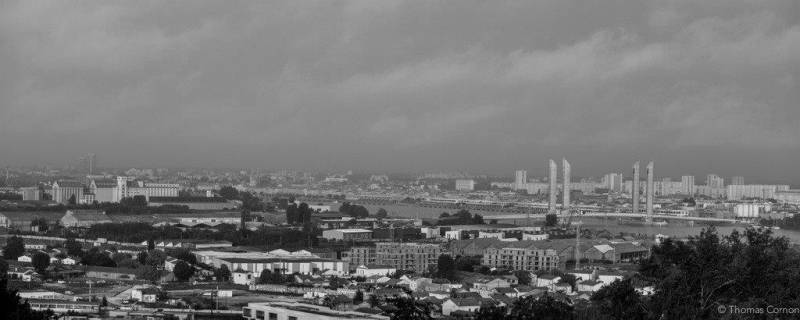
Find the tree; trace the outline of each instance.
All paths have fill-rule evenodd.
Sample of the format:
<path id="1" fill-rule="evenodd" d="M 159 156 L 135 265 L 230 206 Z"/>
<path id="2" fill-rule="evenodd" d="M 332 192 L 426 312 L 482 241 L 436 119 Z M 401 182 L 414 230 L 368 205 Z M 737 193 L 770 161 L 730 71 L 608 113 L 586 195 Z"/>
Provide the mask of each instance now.
<path id="1" fill-rule="evenodd" d="M 84 252 L 83 253 L 82 245 L 79 243 L 73 238 L 69 238 L 65 241 L 64 246 L 65 250 L 66 249 L 68 255 L 73 256 L 79 257 L 83 256 Z"/>
<path id="2" fill-rule="evenodd" d="M 9 280 L 3 276 L 0 280 L 0 319 L 14 319 L 41 320 L 50 319 L 54 317 L 53 311 L 34 311 L 27 302 L 22 302 L 16 290 L 9 290 L 7 285 Z"/>
<path id="3" fill-rule="evenodd" d="M 89 250 L 81 259 L 81 263 L 85 265 L 94 266 L 117 267 L 116 263 L 106 253 L 101 251 L 96 247 Z"/>
<path id="4" fill-rule="evenodd" d="M 551 320 L 570 320 L 575 318 L 574 311 L 572 306 L 562 301 L 556 299 L 550 295 L 546 294 L 538 299 L 533 296 L 528 296 L 517 299 L 514 303 L 509 316 L 510 319 L 528 320 L 538 319 Z"/>
<path id="5" fill-rule="evenodd" d="M 641 319 L 648 319 L 648 314 L 646 311 L 646 307 L 639 294 L 634 287 L 631 279 L 616 281 L 602 288 L 591 296 L 592 308 L 595 308 L 594 313 L 596 319 L 606 319 L 623 320 L 630 319 L 634 320 Z"/>
<path id="6" fill-rule="evenodd" d="M 9 266 L 7 262 L 5 260 L 1 259 L 0 260 L 0 279 L 4 279 L 7 277 L 7 273 Z"/>
<path id="7" fill-rule="evenodd" d="M 432 319 L 431 313 L 432 309 L 430 304 L 431 303 L 414 298 L 410 292 L 408 292 L 403 296 L 396 296 L 387 299 L 387 303 L 393 307 L 386 310 L 392 320 L 418 319 L 425 320 Z"/>
<path id="8" fill-rule="evenodd" d="M 374 308 L 380 304 L 380 299 L 375 295 L 373 294 L 369 296 L 368 301 L 369 304 L 371 308 Z"/>
<path id="9" fill-rule="evenodd" d="M 517 277 L 518 281 L 519 284 L 524 285 L 529 285 L 532 279 L 531 280 L 530 272 L 526 271 L 518 270 L 520 271 L 515 271 L 513 274 Z"/>
<path id="10" fill-rule="evenodd" d="M 443 254 L 438 257 L 437 270 L 436 276 L 450 280 L 455 280 L 456 276 L 456 266 L 455 262 L 451 256 L 446 254 Z"/>
<path id="11" fill-rule="evenodd" d="M 24 242 L 22 238 L 15 236 L 13 236 L 7 240 L 6 244 L 3 249 L 3 258 L 9 260 L 14 260 L 21 256 L 25 253 Z"/>
<path id="12" fill-rule="evenodd" d="M 181 260 L 181 261 L 177 262 L 172 272 L 179 281 L 184 282 L 191 278 L 194 275 L 195 269 L 187 263 Z"/>
<path id="13" fill-rule="evenodd" d="M 38 252 L 33 255 L 32 260 L 32 265 L 38 273 L 44 275 L 46 271 L 50 264 L 50 257 L 46 254 L 42 252 Z"/>
<path id="14" fill-rule="evenodd" d="M 742 308 L 790 307 L 800 302 L 800 255 L 790 247 L 788 239 L 784 237 L 774 237 L 771 230 L 748 228 L 742 233 L 735 231 L 725 237 L 720 237 L 712 226 L 685 242 L 668 239 L 661 244 L 653 247 L 650 258 L 640 264 L 640 273 L 644 279 L 654 283 L 655 293 L 650 297 L 649 312 L 664 319 L 693 319 L 722 317 L 717 311 L 718 306 L 735 305 Z"/>
<path id="15" fill-rule="evenodd" d="M 376 217 L 380 219 L 384 219 L 385 218 L 388 216 L 388 212 L 383 208 L 379 208 L 377 212 L 376 213 Z"/>
<path id="16" fill-rule="evenodd" d="M 146 264 L 148 253 L 145 251 L 140 251 L 137 255 L 137 259 L 138 263 L 142 265 Z"/>
<path id="17" fill-rule="evenodd" d="M 69 205 L 76 205 L 77 203 L 76 195 L 74 194 L 69 197 L 68 202 Z"/>
<path id="18" fill-rule="evenodd" d="M 228 269 L 227 265 L 223 264 L 218 268 L 214 270 L 214 275 L 217 281 L 222 282 L 226 282 L 230 280 L 231 274 L 230 270 Z"/>
<path id="19" fill-rule="evenodd" d="M 148 239 L 147 244 L 147 250 L 150 251 L 154 250 L 155 248 L 155 243 L 153 239 L 151 238 L 152 239 Z"/>
<path id="20" fill-rule="evenodd" d="M 508 308 L 504 307 L 496 306 L 482 306 L 476 313 L 476 319 L 487 320 L 504 320 L 508 318 Z"/>
<path id="21" fill-rule="evenodd" d="M 552 227 L 558 225 L 558 216 L 555 214 L 551 213 L 545 215 L 545 226 L 548 227 Z"/>
<path id="22" fill-rule="evenodd" d="M 137 274 L 137 278 L 144 279 L 152 282 L 156 282 L 161 279 L 162 273 L 154 267 L 150 265 L 144 265 L 137 269 L 136 270 Z"/>
<path id="23" fill-rule="evenodd" d="M 364 302 L 364 294 L 361 290 L 357 290 L 354 296 L 353 300 L 353 304 L 357 304 L 356 305 L 360 304 Z"/>
<path id="24" fill-rule="evenodd" d="M 264 284 L 282 284 L 286 282 L 286 280 L 284 276 L 279 273 L 276 272 L 274 273 L 267 269 L 264 269 L 260 275 L 259 279 L 259 283 Z"/>
<path id="25" fill-rule="evenodd" d="M 159 250 L 152 250 L 148 252 L 148 255 L 145 261 L 145 263 L 152 266 L 156 268 L 160 268 L 164 263 L 167 257 L 165 253 L 163 251 Z"/>
<path id="26" fill-rule="evenodd" d="M 171 252 L 171 256 L 177 259 L 185 261 L 190 264 L 192 265 L 197 264 L 197 260 L 196 256 L 186 249 L 181 248 L 175 250 Z"/>
<path id="27" fill-rule="evenodd" d="M 455 260 L 456 269 L 460 271 L 473 272 L 475 271 L 475 267 L 481 265 L 481 257 L 458 256 Z"/>
<path id="28" fill-rule="evenodd" d="M 38 232 L 47 232 L 49 228 L 49 225 L 46 219 L 42 218 L 36 218 L 38 219 L 34 219 L 31 223 L 31 227 L 36 227 L 36 230 L 38 230 Z"/>
<path id="29" fill-rule="evenodd" d="M 247 228 L 246 227 L 246 223 L 250 218 L 250 210 L 246 209 L 241 210 L 240 221 L 240 229 L 242 233 L 246 232 Z"/>
<path id="30" fill-rule="evenodd" d="M 234 200 L 239 198 L 239 193 L 236 189 L 231 186 L 223 186 L 219 191 L 219 195 L 223 198 L 227 200 Z"/>
<path id="31" fill-rule="evenodd" d="M 339 212 L 346 214 L 355 218 L 365 218 L 369 216 L 369 210 L 364 207 L 360 205 L 355 205 L 348 202 L 343 202 L 339 209 Z"/>

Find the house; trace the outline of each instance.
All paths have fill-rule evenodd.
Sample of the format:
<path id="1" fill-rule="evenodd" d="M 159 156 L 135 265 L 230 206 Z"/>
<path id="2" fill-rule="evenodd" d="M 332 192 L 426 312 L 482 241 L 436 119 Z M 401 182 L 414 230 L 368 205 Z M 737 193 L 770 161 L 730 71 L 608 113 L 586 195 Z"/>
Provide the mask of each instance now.
<path id="1" fill-rule="evenodd" d="M 360 277 L 383 276 L 390 275 L 396 273 L 397 269 L 393 267 L 389 266 L 370 264 L 366 265 L 362 265 L 356 268 L 355 275 Z"/>
<path id="2" fill-rule="evenodd" d="M 622 272 L 612 271 L 598 271 L 594 274 L 596 274 L 596 278 L 597 280 L 602 282 L 607 285 L 611 284 L 615 281 L 624 279 L 624 276 Z"/>
<path id="3" fill-rule="evenodd" d="M 110 223 L 113 221 L 102 211 L 94 210 L 68 210 L 65 215 L 61 219 L 61 224 L 65 227 L 87 228 L 95 224 Z"/>
<path id="4" fill-rule="evenodd" d="M 25 268 L 13 267 L 15 268 L 10 268 L 7 272 L 9 279 L 15 279 L 20 280 L 24 282 L 31 282 L 36 275 L 35 271 L 31 268 Z"/>
<path id="5" fill-rule="evenodd" d="M 506 288 L 512 286 L 506 279 L 502 278 L 495 278 L 493 279 L 480 279 L 473 282 L 473 291 L 493 291 L 497 288 Z"/>
<path id="6" fill-rule="evenodd" d="M 27 263 L 31 263 L 32 261 L 32 256 L 28 254 L 20 256 L 17 259 L 17 261 Z"/>
<path id="7" fill-rule="evenodd" d="M 576 279 L 577 280 L 592 280 L 596 279 L 596 270 L 576 270 L 574 271 L 568 272 L 568 274 L 573 275 Z"/>
<path id="8" fill-rule="evenodd" d="M 25 242 L 24 247 L 26 250 L 45 250 L 47 249 L 47 245 L 42 243 L 26 243 Z"/>
<path id="9" fill-rule="evenodd" d="M 466 312 L 475 312 L 479 310 L 481 303 L 479 299 L 469 298 L 454 298 L 446 300 L 442 304 L 442 315 L 448 316 L 455 312 L 459 311 Z"/>
<path id="10" fill-rule="evenodd" d="M 519 293 L 515 288 L 507 287 L 503 287 L 501 288 L 497 288 L 494 290 L 498 293 L 510 298 L 515 298 L 519 297 Z"/>
<path id="11" fill-rule="evenodd" d="M 175 258 L 170 257 L 166 259 L 165 260 L 164 265 L 164 269 L 167 271 L 171 272 L 175 269 L 174 268 L 176 265 L 180 260 Z"/>
<path id="12" fill-rule="evenodd" d="M 545 287 L 550 288 L 552 287 L 561 280 L 561 276 L 549 275 L 540 275 L 536 280 L 536 286 L 539 287 Z"/>
<path id="13" fill-rule="evenodd" d="M 600 290 L 605 284 L 603 282 L 596 280 L 579 280 L 576 284 L 577 290 L 581 292 L 596 292 Z"/>
<path id="14" fill-rule="evenodd" d="M 67 257 L 63 259 L 62 258 L 61 263 L 64 265 L 74 265 L 78 262 L 73 258 L 69 257 Z"/>
<path id="15" fill-rule="evenodd" d="M 136 280 L 136 269 L 122 268 L 105 267 L 97 266 L 87 266 L 85 269 L 85 276 L 88 278 L 94 278 L 116 280 Z"/>
<path id="16" fill-rule="evenodd" d="M 231 276 L 234 283 L 237 284 L 244 285 L 248 285 L 252 284 L 256 282 L 257 278 L 253 273 L 239 269 L 233 271 Z"/>
<path id="17" fill-rule="evenodd" d="M 407 286 L 411 291 L 415 291 L 419 288 L 423 288 L 428 286 L 432 284 L 432 279 L 428 278 L 420 277 L 409 278 L 408 276 L 404 275 L 399 280 L 397 284 L 399 286 Z"/>
<path id="18" fill-rule="evenodd" d="M 596 245 L 590 248 L 583 253 L 583 258 L 592 261 L 610 261 L 615 262 L 615 252 L 614 247 L 607 244 L 599 244 L 601 245 Z"/>
<path id="19" fill-rule="evenodd" d="M 159 291 L 157 288 L 149 287 L 145 287 L 143 288 L 135 288 L 131 290 L 131 299 L 143 302 L 150 303 L 155 303 L 158 299 Z"/>

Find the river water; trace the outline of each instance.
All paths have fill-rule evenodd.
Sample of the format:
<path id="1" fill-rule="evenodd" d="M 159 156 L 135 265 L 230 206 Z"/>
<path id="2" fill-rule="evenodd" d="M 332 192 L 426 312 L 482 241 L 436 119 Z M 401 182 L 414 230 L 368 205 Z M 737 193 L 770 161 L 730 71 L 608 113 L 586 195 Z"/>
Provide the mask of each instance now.
<path id="1" fill-rule="evenodd" d="M 651 235 L 663 234 L 675 238 L 684 238 L 695 235 L 699 235 L 702 229 L 709 225 L 682 221 L 670 221 L 666 226 L 645 225 L 637 224 L 611 218 L 579 218 L 575 220 L 582 222 L 583 228 L 589 228 L 599 230 L 605 229 L 614 234 L 621 232 Z M 384 208 L 390 216 L 413 218 L 431 219 L 438 218 L 442 212 L 454 213 L 458 210 L 450 209 L 419 207 L 415 205 L 398 204 L 394 205 L 364 205 L 372 214 L 380 208 Z M 800 231 L 780 229 L 772 231 L 777 235 L 787 237 L 792 243 L 800 244 Z M 728 235 L 734 230 L 742 231 L 746 225 L 722 225 L 716 227 L 720 235 Z M 503 213 L 474 210 L 469 211 L 473 213 L 481 214 L 487 223 L 491 220 L 491 216 Z M 541 226 L 543 222 L 540 216 L 534 217 L 533 225 Z M 521 225 L 526 225 L 527 221 L 521 220 L 516 222 Z M 505 222 L 515 222 L 513 221 L 501 221 Z"/>

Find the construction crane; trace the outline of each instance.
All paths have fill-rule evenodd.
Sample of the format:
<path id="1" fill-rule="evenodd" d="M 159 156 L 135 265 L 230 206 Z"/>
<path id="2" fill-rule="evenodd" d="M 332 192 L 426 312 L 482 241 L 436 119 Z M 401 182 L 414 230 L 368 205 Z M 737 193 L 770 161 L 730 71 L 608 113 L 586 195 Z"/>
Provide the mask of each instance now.
<path id="1" fill-rule="evenodd" d="M 574 215 L 574 209 L 569 208 L 571 209 L 562 210 L 562 228 L 566 230 L 569 229 L 572 223 L 573 213 Z"/>

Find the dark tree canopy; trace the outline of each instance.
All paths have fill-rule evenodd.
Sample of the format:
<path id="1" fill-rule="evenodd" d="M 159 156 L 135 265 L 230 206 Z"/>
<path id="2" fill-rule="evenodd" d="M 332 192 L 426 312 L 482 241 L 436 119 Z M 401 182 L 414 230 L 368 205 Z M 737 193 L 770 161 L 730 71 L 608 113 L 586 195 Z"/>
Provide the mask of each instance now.
<path id="1" fill-rule="evenodd" d="M 78 257 L 82 257 L 84 253 L 81 244 L 77 242 L 74 238 L 69 238 L 65 241 L 64 246 L 65 250 L 66 249 L 68 255 Z"/>
<path id="2" fill-rule="evenodd" d="M 177 262 L 173 269 L 173 273 L 178 281 L 182 281 L 183 282 L 189 280 L 193 276 L 195 271 L 194 268 L 187 263 L 181 260 Z"/>
<path id="3" fill-rule="evenodd" d="M 340 213 L 346 214 L 355 218 L 365 218 L 369 216 L 369 211 L 364 206 L 353 204 L 349 202 L 343 202 L 339 209 Z"/>
<path id="4" fill-rule="evenodd" d="M 231 186 L 223 186 L 218 192 L 221 197 L 227 200 L 234 200 L 239 198 L 239 194 L 238 190 Z"/>
<path id="5" fill-rule="evenodd" d="M 46 254 L 42 252 L 38 252 L 33 255 L 32 260 L 32 265 L 38 273 L 44 275 L 46 271 L 50 264 L 50 257 Z"/>
<path id="6" fill-rule="evenodd" d="M 41 320 L 50 319 L 54 317 L 53 311 L 34 311 L 27 302 L 23 302 L 18 295 L 16 290 L 8 290 L 8 280 L 5 276 L 0 279 L 0 319 L 12 319 Z"/>
<path id="7" fill-rule="evenodd" d="M 24 242 L 22 238 L 15 236 L 13 236 L 7 240 L 6 244 L 3 249 L 3 258 L 9 260 L 14 260 L 21 256 L 25 253 Z"/>
<path id="8" fill-rule="evenodd" d="M 611 284 L 604 287 L 592 295 L 591 299 L 593 308 L 592 313 L 594 318 L 599 319 L 617 319 L 622 320 L 627 319 L 636 320 L 648 318 L 647 306 L 640 295 L 635 289 L 631 279 L 626 279 L 621 281 L 616 281 Z"/>
<path id="9" fill-rule="evenodd" d="M 774 307 L 795 307 L 800 304 L 800 257 L 797 251 L 790 248 L 788 240 L 783 237 L 774 237 L 771 230 L 748 228 L 742 233 L 735 231 L 728 236 L 720 237 L 713 227 L 702 231 L 699 236 L 690 238 L 688 242 L 673 241 L 668 239 L 662 244 L 653 248 L 651 258 L 641 264 L 641 276 L 655 284 L 655 293 L 651 298 L 650 313 L 672 319 L 717 318 L 723 316 L 716 311 L 719 305 L 736 305 L 740 307 L 765 308 L 770 305 Z"/>
<path id="10" fill-rule="evenodd" d="M 545 217 L 545 226 L 550 227 L 552 227 L 558 225 L 558 218 L 556 214 L 554 214 L 550 213 L 552 214 L 547 214 Z"/>
<path id="11" fill-rule="evenodd" d="M 547 294 L 537 299 L 532 296 L 528 296 L 518 299 L 514 302 L 510 312 L 510 319 L 529 320 L 539 319 L 550 320 L 570 320 L 575 318 L 574 309 L 571 305 L 563 301 L 557 300 L 552 296 Z"/>
<path id="12" fill-rule="evenodd" d="M 443 254 L 438 257 L 437 269 L 436 276 L 442 278 L 450 280 L 456 280 L 456 264 L 454 260 L 450 255 Z"/>

